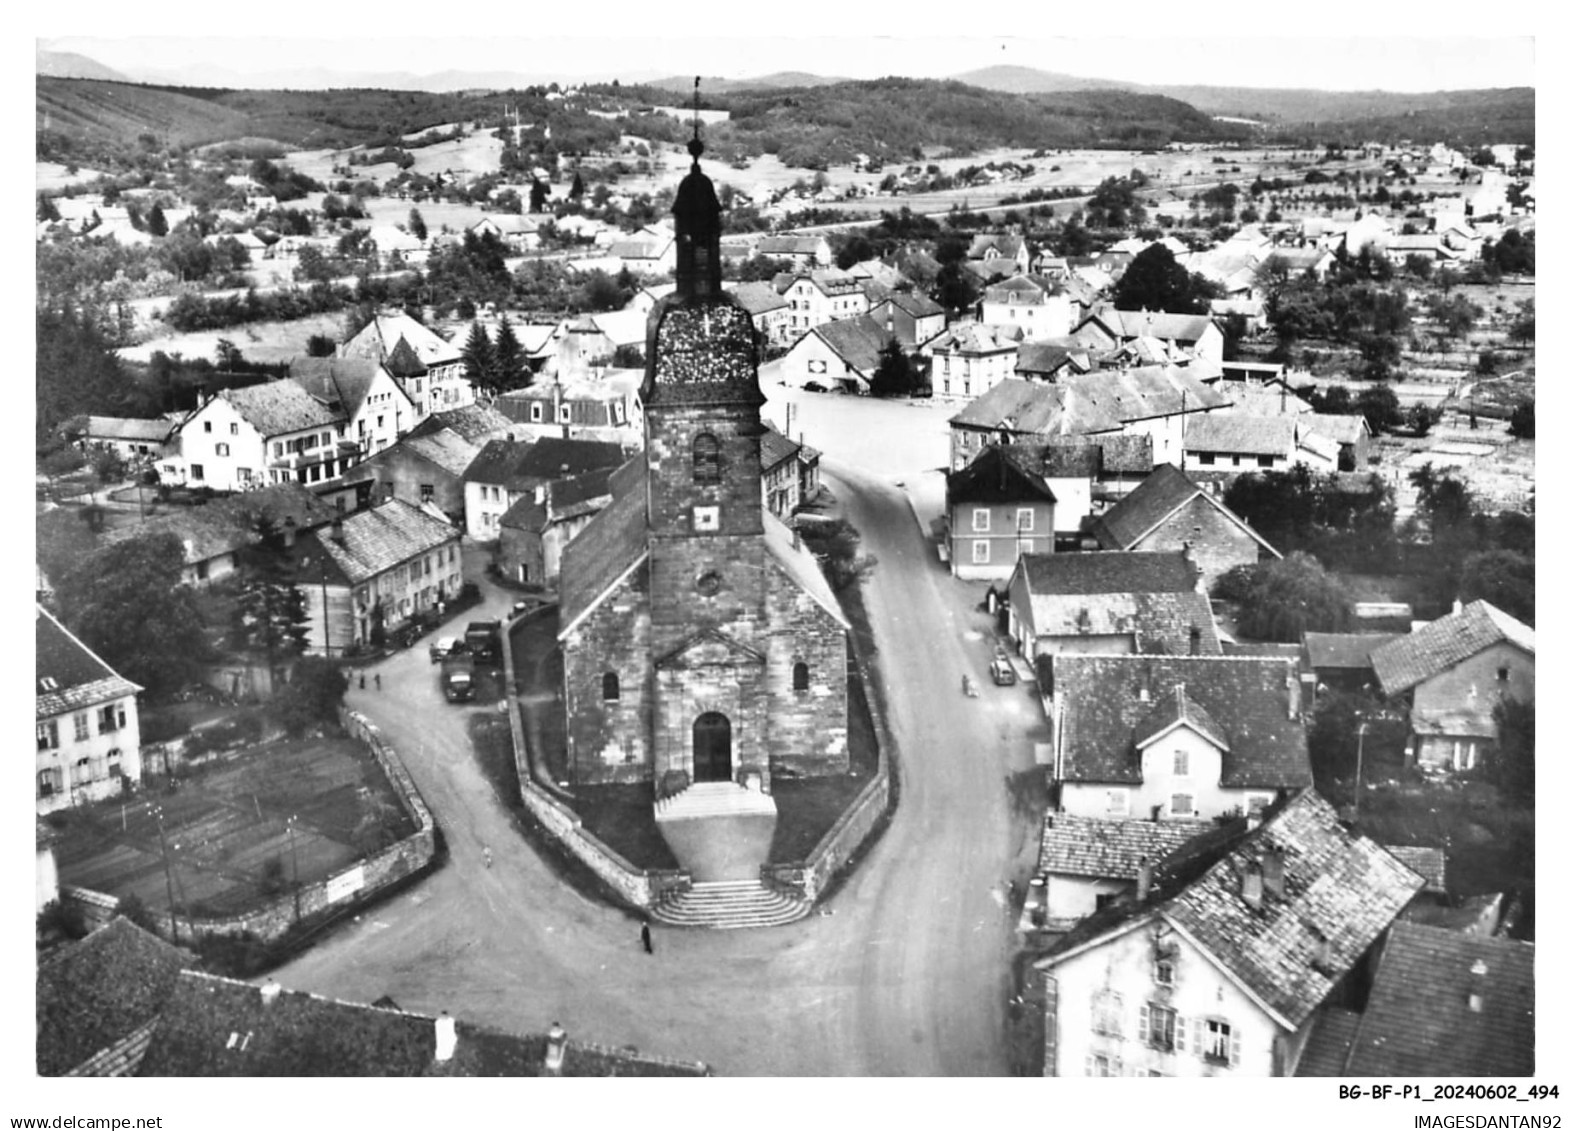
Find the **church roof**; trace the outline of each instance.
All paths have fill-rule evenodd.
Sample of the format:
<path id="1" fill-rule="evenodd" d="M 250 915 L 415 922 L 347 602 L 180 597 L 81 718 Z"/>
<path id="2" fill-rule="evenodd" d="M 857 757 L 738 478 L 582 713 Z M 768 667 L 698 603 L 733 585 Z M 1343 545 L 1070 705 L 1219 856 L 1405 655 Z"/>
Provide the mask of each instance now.
<path id="1" fill-rule="evenodd" d="M 618 470 L 611 478 L 612 503 L 592 519 L 562 550 L 560 577 L 560 640 L 566 637 L 576 624 L 604 598 L 613 584 L 648 555 L 648 530 L 643 485 L 648 475 L 646 459 L 641 453 Z"/>
<path id="2" fill-rule="evenodd" d="M 815 557 L 804 547 L 799 544 L 790 528 L 770 511 L 763 511 L 766 548 L 792 581 L 836 620 L 841 627 L 849 631 L 850 626 Z"/>

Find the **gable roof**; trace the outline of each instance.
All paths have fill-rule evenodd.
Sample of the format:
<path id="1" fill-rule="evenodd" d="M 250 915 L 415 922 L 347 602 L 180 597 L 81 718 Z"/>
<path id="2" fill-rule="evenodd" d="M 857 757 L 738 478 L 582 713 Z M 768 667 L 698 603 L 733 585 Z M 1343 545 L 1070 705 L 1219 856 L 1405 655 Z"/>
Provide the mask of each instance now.
<path id="1" fill-rule="evenodd" d="M 1308 412 L 1299 414 L 1297 418 L 1301 430 L 1306 429 L 1322 435 L 1340 444 L 1355 444 L 1370 433 L 1365 417 L 1357 414 L 1325 414 Z"/>
<path id="2" fill-rule="evenodd" d="M 821 324 L 810 332 L 816 335 L 852 368 L 869 378 L 877 370 L 880 352 L 888 345 L 891 335 L 881 322 L 866 313 L 851 318 L 841 319 Z"/>
<path id="3" fill-rule="evenodd" d="M 524 489 L 535 483 L 620 466 L 627 458 L 620 444 L 545 436 L 533 441 L 492 440 L 481 449 L 464 473 L 463 481 L 503 485 L 510 489 Z"/>
<path id="4" fill-rule="evenodd" d="M 346 413 L 331 409 L 300 384 L 292 380 L 279 380 L 246 387 L 221 390 L 214 398 L 228 401 L 236 412 L 264 438 L 315 428 L 334 426 L 347 420 Z M 186 423 L 201 415 L 199 408 Z"/>
<path id="5" fill-rule="evenodd" d="M 1180 342 L 1191 343 L 1198 341 L 1214 324 L 1209 315 L 1138 311 L 1102 310 L 1088 315 L 1076 329 L 1093 322 L 1099 323 L 1115 336 L 1121 338 L 1149 337 Z"/>
<path id="6" fill-rule="evenodd" d="M 761 466 L 765 473 L 801 454 L 802 459 L 809 462 L 820 455 L 817 451 L 783 435 L 771 425 L 765 424 L 763 433 L 760 438 Z"/>
<path id="7" fill-rule="evenodd" d="M 449 1060 L 436 1061 L 436 1018 L 378 1006 L 339 1001 L 309 993 L 256 985 L 194 971 L 180 973 L 138 1071 L 144 1076 L 542 1076 L 547 1042 L 545 1035 L 516 1035 L 456 1021 L 456 1043 Z M 561 1073 L 565 1076 L 650 1075 L 708 1075 L 706 1066 L 568 1041 Z"/>
<path id="8" fill-rule="evenodd" d="M 1209 821 L 1183 819 L 1154 821 L 1082 817 L 1062 812 L 1049 812 L 1044 819 L 1041 835 L 1038 870 L 1046 873 L 1111 879 L 1135 880 L 1142 862 L 1154 864 L 1194 837 L 1216 827 Z"/>
<path id="9" fill-rule="evenodd" d="M 1184 506 L 1198 498 L 1248 534 L 1261 546 L 1277 557 L 1282 556 L 1245 522 L 1212 495 L 1197 485 L 1171 464 L 1162 464 L 1153 469 L 1150 475 L 1110 509 L 1094 521 L 1092 533 L 1106 549 L 1133 550 Z"/>
<path id="10" fill-rule="evenodd" d="M 766 508 L 763 512 L 765 546 L 771 557 L 793 583 L 809 596 L 837 622 L 842 629 L 849 631 L 850 625 L 815 556 L 795 538 L 791 528 Z"/>
<path id="11" fill-rule="evenodd" d="M 1094 450 L 1099 453 L 1100 475 L 1146 475 L 1153 468 L 1153 444 L 1150 434 L 1136 433 L 1132 434 L 1107 434 L 1087 436 L 1080 435 L 1051 437 L 1044 441 L 1044 446 L 1055 462 L 1063 452 L 1083 449 Z"/>
<path id="12" fill-rule="evenodd" d="M 1024 341 L 1019 344 L 1015 372 L 1023 374 L 1051 374 L 1066 365 L 1073 366 L 1076 372 L 1084 372 L 1090 368 L 1089 356 L 1086 351 L 1075 346 L 1040 340 L 1036 341 Z"/>
<path id="13" fill-rule="evenodd" d="M 388 372 L 396 378 L 405 379 L 425 376 L 429 371 L 427 367 L 420 359 L 405 337 L 400 336 L 383 363 Z"/>
<path id="14" fill-rule="evenodd" d="M 1276 456 L 1285 459 L 1293 454 L 1298 429 L 1292 416 L 1267 416 L 1243 413 L 1213 413 L 1201 416 L 1188 422 L 1183 443 L 1185 451 L 1194 452 Z"/>
<path id="15" fill-rule="evenodd" d="M 1298 1030 L 1417 892 L 1423 881 L 1370 839 L 1347 831 L 1329 804 L 1306 788 L 1256 829 L 1240 835 L 1244 821 L 1191 840 L 1156 865 L 1148 900 L 1126 899 L 1087 918 L 1036 965 L 1049 969 L 1152 919 L 1165 921 L 1202 951 L 1234 983 L 1286 1029 Z M 1283 881 L 1280 893 L 1267 889 L 1254 907 L 1242 897 L 1242 879 L 1269 854 L 1281 860 Z"/>
<path id="16" fill-rule="evenodd" d="M 952 326 L 938 334 L 922 347 L 927 351 L 971 354 L 1004 352 L 1019 349 L 1019 327 L 978 323 L 963 323 Z"/>
<path id="17" fill-rule="evenodd" d="M 157 1017 L 177 979 L 180 970 L 193 962 L 192 955 L 167 943 L 119 915 L 78 942 L 60 948 L 39 958 L 35 981 L 36 1069 L 41 1076 L 65 1075 L 99 1053 L 123 1041 Z"/>
<path id="18" fill-rule="evenodd" d="M 1041 384 L 1012 377 L 1003 379 L 951 419 L 951 424 L 1049 436 L 1119 431 L 1127 423 L 1166 415 L 1202 413 L 1227 404 L 1227 398 L 1181 366 L 1150 366 L 1119 370 L 1102 370 L 1081 374 L 1062 374 L 1053 384 Z"/>
<path id="19" fill-rule="evenodd" d="M 1424 891 L 1443 895 L 1447 892 L 1446 871 L 1446 855 L 1444 849 L 1430 846 L 1387 845 L 1387 851 L 1407 867 L 1425 879 Z"/>
<path id="20" fill-rule="evenodd" d="M 376 315 L 357 335 L 341 346 L 340 356 L 365 358 L 380 362 L 392 352 L 400 338 L 406 340 L 418 358 L 428 366 L 456 363 L 462 359 L 462 348 L 460 344 L 447 341 L 405 313 Z"/>
<path id="21" fill-rule="evenodd" d="M 1135 727 L 1132 739 L 1136 750 L 1142 750 L 1160 737 L 1181 726 L 1192 730 L 1224 752 L 1230 747 L 1227 732 L 1200 703 L 1187 694 L 1183 683 L 1178 683 L 1155 703 Z"/>
<path id="22" fill-rule="evenodd" d="M 352 418 L 358 413 L 380 369 L 380 364 L 361 358 L 307 358 L 294 358 L 289 364 L 289 377 L 323 404 Z M 400 343 L 408 350 L 407 343 L 400 339 Z"/>
<path id="23" fill-rule="evenodd" d="M 508 417 L 491 407 L 475 404 L 431 413 L 408 432 L 410 436 L 418 436 L 444 429 L 449 429 L 468 442 L 478 445 L 507 434 L 512 422 Z"/>
<path id="24" fill-rule="evenodd" d="M 648 556 L 648 532 L 645 499 L 642 488 L 647 477 L 646 457 L 640 453 L 619 469 L 611 478 L 612 502 L 589 522 L 563 549 L 561 557 L 559 639 L 565 639 L 579 621 L 605 597 L 611 586 Z"/>
<path id="25" fill-rule="evenodd" d="M 948 472 L 946 476 L 946 502 L 949 507 L 962 503 L 1057 502 L 1056 497 L 1042 474 L 1042 454 L 1040 449 L 1029 449 L 1014 445 L 989 444 L 962 470 Z"/>
<path id="26" fill-rule="evenodd" d="M 1387 695 L 1399 694 L 1497 643 L 1509 643 L 1533 655 L 1536 651 L 1534 630 L 1480 598 L 1468 604 L 1459 612 L 1449 614 L 1403 637 L 1399 637 L 1375 649 L 1370 655 L 1376 675 Z"/>
<path id="27" fill-rule="evenodd" d="M 1175 715 L 1171 709 L 1158 710 L 1179 686 L 1197 724 L 1226 738 L 1220 784 L 1229 788 L 1294 789 L 1312 784 L 1303 719 L 1290 717 L 1297 688 L 1297 668 L 1291 660 L 1217 656 L 1101 656 L 1062 654 L 1053 656 L 1053 694 L 1060 703 L 1058 747 L 1062 750 L 1061 778 L 1066 781 L 1140 783 L 1139 743 L 1154 725 Z"/>
<path id="28" fill-rule="evenodd" d="M 943 306 L 925 295 L 917 292 L 896 290 L 889 293 L 881 302 L 887 302 L 912 318 L 925 318 L 943 315 L 945 311 Z"/>
<path id="29" fill-rule="evenodd" d="M 1106 551 L 1094 553 L 1024 554 L 1019 561 L 1031 595 L 1074 595 L 1139 592 L 1194 592 L 1197 578 L 1196 569 L 1180 551 L 1144 553 Z"/>
<path id="30" fill-rule="evenodd" d="M 478 452 L 478 448 L 456 432 L 448 428 L 441 429 L 422 435 L 407 435 L 389 448 L 374 454 L 361 464 L 370 464 L 382 458 L 389 462 L 393 457 L 388 454 L 400 448 L 417 455 L 453 475 L 461 477 Z"/>
<path id="31" fill-rule="evenodd" d="M 1303 1055 L 1311 1070 L 1300 1075 L 1532 1077 L 1535 1067 L 1534 944 L 1400 921 L 1393 924 L 1363 1012 L 1355 1024 L 1312 1035 Z M 1476 991 L 1479 1009 L 1473 1010 L 1469 999 Z"/>
<path id="32" fill-rule="evenodd" d="M 118 674 L 42 607 L 35 605 L 35 677 L 36 717 L 42 719 L 134 694 L 142 689 Z"/>
<path id="33" fill-rule="evenodd" d="M 741 306 L 751 315 L 756 316 L 775 310 L 788 308 L 789 302 L 780 295 L 770 283 L 761 281 L 736 283 L 728 288 Z"/>
<path id="34" fill-rule="evenodd" d="M 395 497 L 373 507 L 347 515 L 336 530 L 321 529 L 296 542 L 292 553 L 299 566 L 299 579 L 304 582 L 341 582 L 353 585 L 369 580 L 405 562 L 458 539 L 460 531 L 422 508 Z"/>
<path id="35" fill-rule="evenodd" d="M 500 526 L 540 533 L 553 523 L 596 513 L 611 501 L 610 481 L 613 473 L 609 468 L 552 480 L 537 488 L 542 497 L 537 501 L 536 492 L 526 493 L 498 519 Z"/>

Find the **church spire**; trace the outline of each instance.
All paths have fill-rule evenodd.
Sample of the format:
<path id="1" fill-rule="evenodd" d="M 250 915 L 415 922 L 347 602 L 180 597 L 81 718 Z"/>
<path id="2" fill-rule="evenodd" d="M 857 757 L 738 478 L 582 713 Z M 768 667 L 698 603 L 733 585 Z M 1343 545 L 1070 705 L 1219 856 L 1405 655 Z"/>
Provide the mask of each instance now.
<path id="1" fill-rule="evenodd" d="M 695 76 L 693 107 L 693 136 L 687 147 L 693 159 L 691 169 L 679 187 L 673 207 L 676 225 L 677 254 L 676 275 L 677 295 L 682 298 L 719 295 L 721 291 L 720 248 L 721 210 L 712 182 L 700 169 L 698 160 L 705 148 L 700 137 L 698 80 Z"/>

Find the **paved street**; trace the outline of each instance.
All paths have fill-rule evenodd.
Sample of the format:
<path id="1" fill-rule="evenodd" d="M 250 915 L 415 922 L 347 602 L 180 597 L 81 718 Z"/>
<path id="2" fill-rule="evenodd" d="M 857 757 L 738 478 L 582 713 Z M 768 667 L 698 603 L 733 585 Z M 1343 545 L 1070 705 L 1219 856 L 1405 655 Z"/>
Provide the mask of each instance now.
<path id="1" fill-rule="evenodd" d="M 352 689 L 349 701 L 377 721 L 397 746 L 447 836 L 452 860 L 434 876 L 343 929 L 276 974 L 285 986 L 363 1002 L 388 994 L 407 1009 L 438 1011 L 515 1031 L 538 1031 L 557 1019 L 576 1037 L 707 1061 L 724 1075 L 982 1075 L 1008 1071 L 1002 1026 L 1010 939 L 1000 888 L 1032 834 L 1010 821 L 1004 776 L 1031 763 L 1031 701 L 1024 689 L 983 686 L 980 700 L 960 696 L 960 674 L 983 675 L 988 648 L 968 607 L 975 597 L 948 579 L 921 541 L 902 492 L 860 471 L 826 460 L 827 478 L 879 561 L 868 595 L 904 762 L 900 811 L 882 840 L 821 914 L 782 929 L 713 932 L 656 928 L 654 957 L 640 953 L 636 920 L 586 899 L 559 881 L 534 851 L 518 839 L 470 753 L 463 719 L 478 708 L 444 705 L 423 647 L 382 663 L 382 691 Z M 489 589 L 485 607 L 460 619 L 502 614 L 511 595 Z M 493 847 L 495 866 L 484 869 L 481 845 Z"/>

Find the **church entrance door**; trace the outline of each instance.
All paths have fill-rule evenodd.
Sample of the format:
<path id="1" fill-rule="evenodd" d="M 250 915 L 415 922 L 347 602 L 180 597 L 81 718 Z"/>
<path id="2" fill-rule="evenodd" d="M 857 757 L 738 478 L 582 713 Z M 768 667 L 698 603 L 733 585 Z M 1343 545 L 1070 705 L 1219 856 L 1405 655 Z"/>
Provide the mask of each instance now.
<path id="1" fill-rule="evenodd" d="M 717 712 L 706 712 L 698 717 L 693 726 L 694 782 L 723 781 L 732 780 L 731 727 L 728 717 Z"/>

